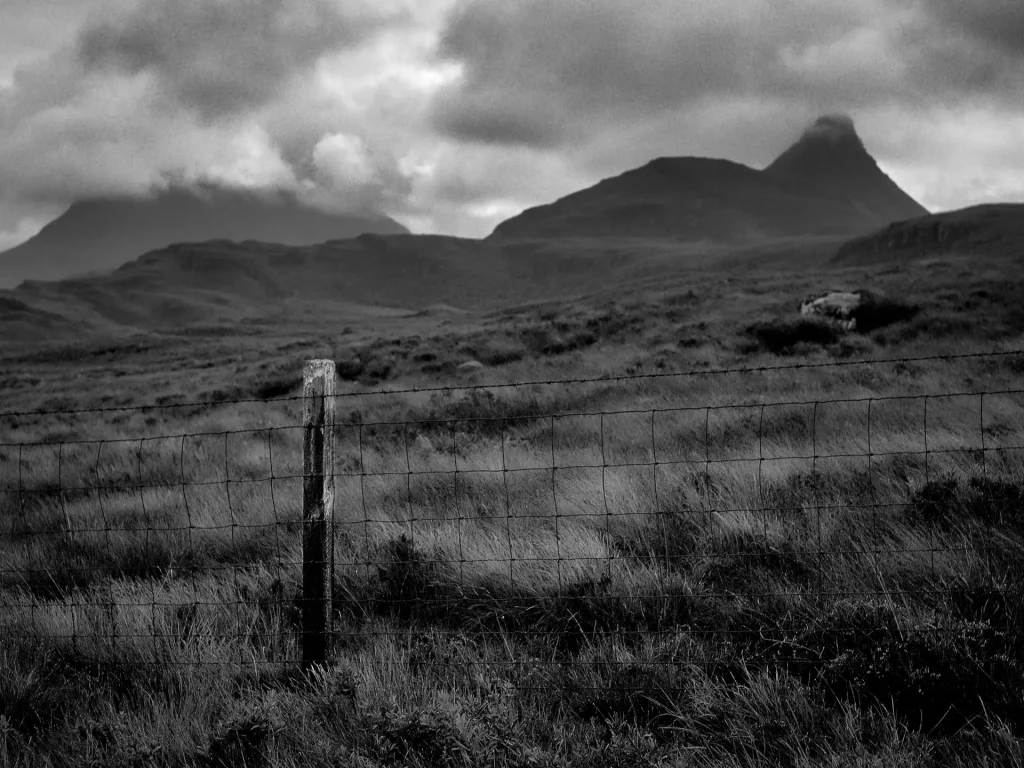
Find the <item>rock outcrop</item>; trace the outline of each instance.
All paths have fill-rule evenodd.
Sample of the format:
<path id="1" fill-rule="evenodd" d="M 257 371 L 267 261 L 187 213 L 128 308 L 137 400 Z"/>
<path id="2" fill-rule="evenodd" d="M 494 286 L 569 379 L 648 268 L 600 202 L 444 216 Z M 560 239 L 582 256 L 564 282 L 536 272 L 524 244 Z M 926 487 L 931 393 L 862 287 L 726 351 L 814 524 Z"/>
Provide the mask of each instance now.
<path id="1" fill-rule="evenodd" d="M 925 216 L 895 223 L 864 236 L 848 241 L 838 249 L 835 261 L 846 264 L 863 264 L 897 262 L 917 258 L 958 252 L 979 258 L 992 256 L 999 257 L 1013 256 L 1024 257 L 1024 203 L 1001 203 L 975 206 L 959 210 Z"/>

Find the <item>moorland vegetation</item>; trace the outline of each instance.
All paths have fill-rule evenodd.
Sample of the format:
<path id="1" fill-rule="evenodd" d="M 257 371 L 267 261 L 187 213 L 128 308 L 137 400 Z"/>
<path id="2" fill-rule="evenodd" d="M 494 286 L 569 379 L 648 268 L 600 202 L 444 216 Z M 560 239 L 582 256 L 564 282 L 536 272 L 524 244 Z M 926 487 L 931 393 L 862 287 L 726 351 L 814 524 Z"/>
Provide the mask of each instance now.
<path id="1" fill-rule="evenodd" d="M 4 415 L 0 420 L 0 758 L 5 766 L 281 765 L 288 766 L 1023 765 L 1024 722 L 1024 397 L 1020 385 L 1024 281 L 1018 262 L 953 254 L 881 269 L 707 268 L 573 297 L 481 312 L 424 312 L 362 318 L 295 309 L 288 322 L 249 320 L 1 350 Z M 335 359 L 339 368 L 334 649 L 330 665 L 309 676 L 297 670 L 297 601 L 301 576 L 301 365 L 315 356 Z M 874 326 L 848 333 L 795 312 L 805 295 L 828 287 L 870 288 L 899 308 Z"/>

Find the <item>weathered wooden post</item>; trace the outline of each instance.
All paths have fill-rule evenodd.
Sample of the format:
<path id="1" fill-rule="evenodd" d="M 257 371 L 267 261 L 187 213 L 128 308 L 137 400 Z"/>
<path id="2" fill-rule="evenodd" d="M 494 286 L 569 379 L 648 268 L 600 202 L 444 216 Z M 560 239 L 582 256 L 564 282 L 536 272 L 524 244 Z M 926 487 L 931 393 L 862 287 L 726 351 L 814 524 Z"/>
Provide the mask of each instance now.
<path id="1" fill-rule="evenodd" d="M 332 609 L 332 588 L 334 565 L 334 528 L 333 521 L 334 483 L 334 435 L 336 380 L 335 363 L 330 360 L 309 360 L 304 367 L 303 444 L 303 573 L 301 621 L 302 627 L 302 662 L 305 669 L 327 661 Z"/>

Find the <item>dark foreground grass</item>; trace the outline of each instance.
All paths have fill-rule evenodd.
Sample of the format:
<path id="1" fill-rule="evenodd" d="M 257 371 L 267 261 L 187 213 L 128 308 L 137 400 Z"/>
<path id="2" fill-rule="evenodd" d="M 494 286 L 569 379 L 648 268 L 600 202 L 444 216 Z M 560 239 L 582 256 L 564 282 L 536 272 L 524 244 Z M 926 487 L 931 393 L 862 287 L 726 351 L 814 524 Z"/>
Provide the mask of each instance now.
<path id="1" fill-rule="evenodd" d="M 451 402 L 436 398 L 412 399 L 404 412 L 366 411 L 380 421 L 339 426 L 334 634 L 331 663 L 309 675 L 298 669 L 300 541 L 297 431 L 192 439 L 186 462 L 179 442 L 65 453 L 61 483 L 48 475 L 40 456 L 0 454 L 23 484 L 5 491 L 0 536 L 0 756 L 5 766 L 611 766 L 1024 765 L 1024 473 L 1020 401 L 1012 396 L 930 398 L 928 454 L 919 442 L 924 411 L 885 395 L 891 380 L 860 378 L 853 385 L 875 387 L 869 458 L 865 402 L 573 416 L 533 417 L 529 414 L 587 405 L 571 398 L 545 400 L 532 390 Z M 624 400 L 663 403 L 668 390 L 645 386 Z M 589 400 L 614 410 L 613 387 L 592 389 Z M 782 399 L 791 384 L 780 376 L 771 395 Z M 447 411 L 463 421 L 440 425 L 430 420 Z M 802 384 L 807 391 L 828 389 L 826 379 Z"/>
<path id="2" fill-rule="evenodd" d="M 284 541 L 284 556 L 234 557 L 229 546 L 207 547 L 177 569 L 154 567 L 171 554 L 153 546 L 151 568 L 139 574 L 107 564 L 97 580 L 50 590 L 9 576 L 2 605 L 4 648 L 0 655 L 0 753 L 5 765 L 202 766 L 287 766 L 1024 765 L 1024 534 L 1020 467 L 1002 464 L 999 477 L 951 472 L 911 490 L 898 486 L 902 464 L 881 462 L 872 475 L 879 506 L 863 503 L 863 474 L 775 475 L 763 490 L 767 506 L 745 510 L 721 503 L 743 491 L 743 478 L 662 478 L 660 514 L 648 514 L 641 494 L 632 515 L 609 529 L 600 518 L 565 519 L 560 534 L 563 563 L 544 562 L 547 522 L 457 516 L 434 507 L 435 518 L 414 524 L 386 505 L 380 522 L 339 529 L 334 652 L 329 665 L 306 676 L 298 671 L 296 529 L 266 521 L 251 536 Z M 61 555 L 53 549 L 28 554 L 20 566 L 27 575 Z M 475 555 L 507 544 L 516 559 Z M 415 502 L 427 511 L 431 489 Z"/>

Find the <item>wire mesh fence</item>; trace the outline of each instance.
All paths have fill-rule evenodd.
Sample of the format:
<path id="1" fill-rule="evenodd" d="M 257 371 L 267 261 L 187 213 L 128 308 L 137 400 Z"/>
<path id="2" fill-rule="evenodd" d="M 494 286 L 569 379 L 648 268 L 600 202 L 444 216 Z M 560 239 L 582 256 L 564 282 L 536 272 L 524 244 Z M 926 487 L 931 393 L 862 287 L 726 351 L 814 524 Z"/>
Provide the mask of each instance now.
<path id="1" fill-rule="evenodd" d="M 301 434 L 301 426 L 266 429 L 0 447 L 0 464 L 4 469 L 2 540 L 3 633 L 6 640 L 23 642 L 52 641 L 79 656 L 101 662 L 204 663 L 251 663 L 252 659 L 280 661 L 292 658 L 295 638 L 290 626 L 286 587 L 303 558 L 296 536 L 301 526 L 301 457 L 290 456 L 291 434 Z"/>
<path id="2" fill-rule="evenodd" d="M 472 676 L 482 668 L 505 667 L 508 686 L 543 689 L 571 663 L 582 672 L 574 686 L 640 689 L 650 669 L 635 664 L 636 648 L 648 647 L 647 661 L 665 666 L 722 664 L 706 652 L 708 642 L 790 666 L 835 665 L 848 640 L 964 632 L 956 606 L 980 601 L 995 613 L 1020 586 L 1024 524 L 1024 388 L 979 388 L 886 396 L 796 398 L 713 404 L 691 404 L 682 392 L 633 407 L 550 410 L 496 402 L 483 385 L 441 417 L 364 419 L 339 408 L 338 423 L 322 427 L 331 446 L 322 470 L 309 455 L 310 408 L 303 422 L 259 428 L 116 439 L 0 444 L 0 636 L 6 646 L 31 646 L 87 664 L 290 666 L 310 658 L 309 537 L 309 479 L 319 474 L 334 480 L 326 517 L 328 577 L 329 624 L 317 637 L 329 662 L 350 655 L 437 675 Z"/>

